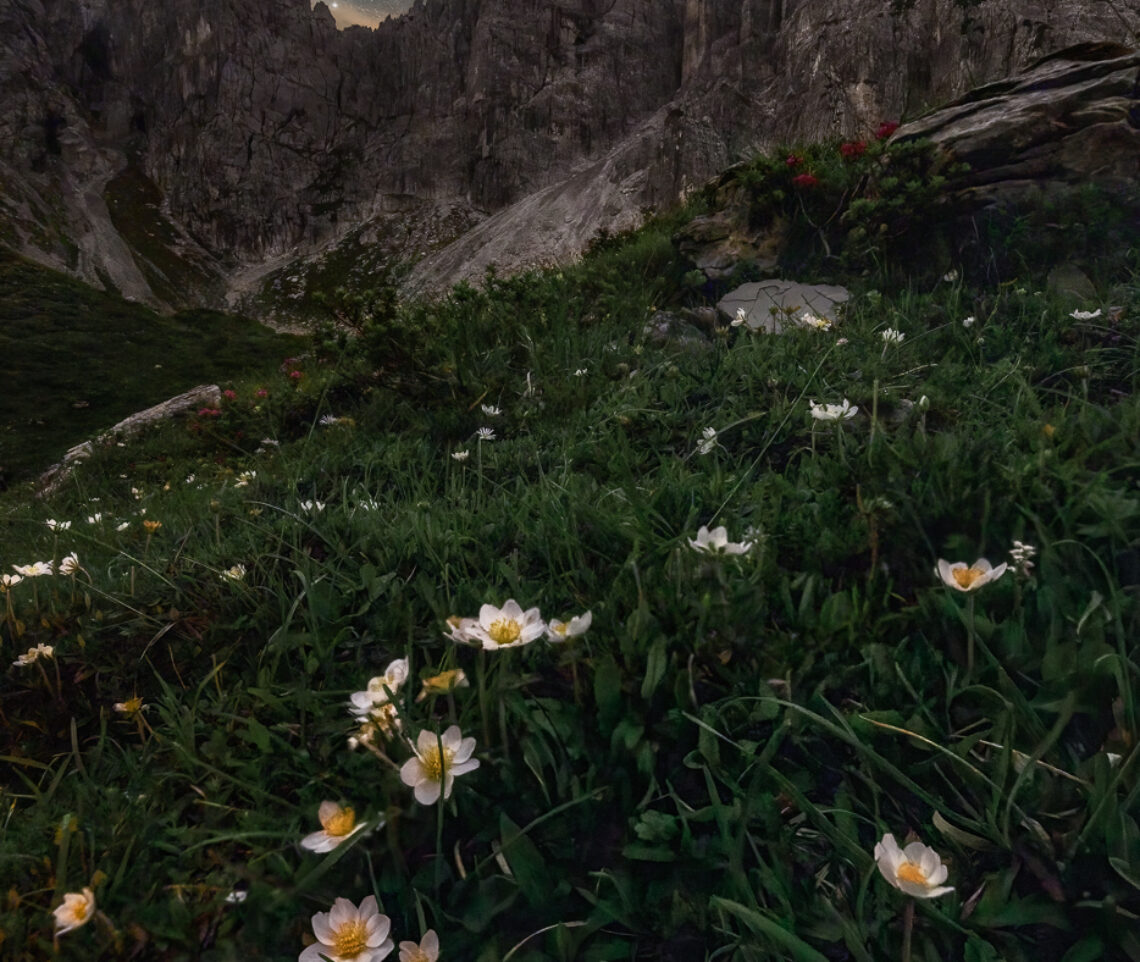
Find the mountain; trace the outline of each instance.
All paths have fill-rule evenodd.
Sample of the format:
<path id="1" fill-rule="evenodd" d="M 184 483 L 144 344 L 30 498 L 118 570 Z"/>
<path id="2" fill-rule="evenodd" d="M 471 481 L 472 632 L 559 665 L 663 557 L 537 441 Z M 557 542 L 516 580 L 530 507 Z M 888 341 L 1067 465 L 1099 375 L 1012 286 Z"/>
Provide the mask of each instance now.
<path id="1" fill-rule="evenodd" d="M 578 251 L 597 231 L 636 224 L 645 208 L 671 202 L 751 149 L 783 141 L 869 133 L 883 120 L 915 115 L 1065 45 L 1140 37 L 1140 12 L 1115 1 L 878 0 L 856 4 L 825 0 L 421 0 L 406 14 L 378 26 L 338 31 L 326 5 L 292 0 L 11 0 L 0 11 L 0 243 L 101 286 L 155 306 L 230 302 L 272 277 L 282 290 L 307 258 L 340 256 L 365 270 L 390 258 L 419 261 L 409 284 L 433 290 L 496 263 L 507 268 L 557 260 Z"/>

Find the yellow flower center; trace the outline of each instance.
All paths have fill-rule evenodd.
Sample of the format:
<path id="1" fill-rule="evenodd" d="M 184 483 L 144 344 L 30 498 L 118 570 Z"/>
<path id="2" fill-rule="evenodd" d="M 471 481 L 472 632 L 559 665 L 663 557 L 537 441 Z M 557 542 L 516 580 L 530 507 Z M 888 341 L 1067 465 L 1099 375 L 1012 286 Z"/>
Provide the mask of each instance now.
<path id="1" fill-rule="evenodd" d="M 405 955 L 403 950 L 401 950 L 401 962 L 431 962 L 429 957 L 420 947 L 415 947 L 411 952 Z"/>
<path id="2" fill-rule="evenodd" d="M 334 932 L 332 946 L 333 952 L 337 957 L 354 958 L 366 949 L 368 936 L 366 924 L 360 918 L 346 922 Z"/>
<path id="3" fill-rule="evenodd" d="M 900 880 L 924 886 L 928 884 L 927 877 L 918 864 L 910 861 L 905 861 L 899 867 L 897 871 L 897 876 Z"/>
<path id="4" fill-rule="evenodd" d="M 982 570 L 977 568 L 956 569 L 953 573 L 954 581 L 962 588 L 966 589 L 971 587 L 976 580 L 982 577 L 986 573 Z"/>
<path id="5" fill-rule="evenodd" d="M 343 837 L 351 832 L 355 824 L 355 816 L 354 809 L 350 806 L 337 811 L 323 822 L 323 827 L 327 834 L 337 837 Z"/>
<path id="6" fill-rule="evenodd" d="M 554 632 L 562 637 L 566 637 L 569 627 L 569 623 L 561 623 L 553 627 Z"/>
<path id="7" fill-rule="evenodd" d="M 500 645 L 507 645 L 515 642 L 521 637 L 522 627 L 516 620 L 507 618 L 499 618 L 492 623 L 487 632 L 491 639 Z"/>
<path id="8" fill-rule="evenodd" d="M 451 764 L 454 754 L 452 750 L 444 748 L 441 754 L 438 746 L 433 746 L 422 756 L 420 760 L 428 781 L 442 782 L 447 767 Z"/>
<path id="9" fill-rule="evenodd" d="M 86 920 L 89 912 L 89 903 L 84 899 L 77 902 L 73 907 L 72 913 L 76 922 L 82 922 Z"/>
<path id="10" fill-rule="evenodd" d="M 141 697 L 135 696 L 125 701 L 122 705 L 122 713 L 129 715 L 134 715 L 139 713 L 142 708 L 142 702 Z"/>
<path id="11" fill-rule="evenodd" d="M 445 693 L 450 691 L 455 687 L 458 679 L 460 669 L 456 669 L 443 672 L 435 676 L 430 677 L 424 680 L 423 684 L 426 691 L 436 693 Z"/>

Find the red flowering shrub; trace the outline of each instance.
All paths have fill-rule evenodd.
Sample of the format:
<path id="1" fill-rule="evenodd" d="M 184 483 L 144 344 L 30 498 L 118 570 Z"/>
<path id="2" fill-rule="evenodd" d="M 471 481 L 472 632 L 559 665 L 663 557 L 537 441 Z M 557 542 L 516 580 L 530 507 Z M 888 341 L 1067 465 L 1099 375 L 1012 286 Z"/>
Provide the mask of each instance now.
<path id="1" fill-rule="evenodd" d="M 787 157 L 785 162 L 788 167 L 793 168 L 799 166 L 803 161 L 802 157 L 794 154 L 789 154 Z"/>
<path id="2" fill-rule="evenodd" d="M 900 125 L 896 122 L 890 121 L 880 123 L 875 135 L 877 139 L 881 140 L 885 139 L 895 132 Z"/>
<path id="3" fill-rule="evenodd" d="M 853 160 L 859 158 L 865 153 L 867 146 L 866 141 L 855 141 L 853 142 L 846 142 L 841 144 L 839 149 L 841 154 L 845 160 Z"/>
<path id="4" fill-rule="evenodd" d="M 197 413 L 199 417 L 220 417 L 222 413 L 220 409 L 204 407 L 199 409 Z"/>
<path id="5" fill-rule="evenodd" d="M 223 391 L 223 396 L 228 400 L 234 400 L 237 398 L 237 394 L 233 389 L 228 389 Z"/>
<path id="6" fill-rule="evenodd" d="M 805 189 L 812 188 L 819 185 L 820 181 L 817 177 L 810 173 L 803 173 L 792 178 L 792 183 L 794 187 Z"/>

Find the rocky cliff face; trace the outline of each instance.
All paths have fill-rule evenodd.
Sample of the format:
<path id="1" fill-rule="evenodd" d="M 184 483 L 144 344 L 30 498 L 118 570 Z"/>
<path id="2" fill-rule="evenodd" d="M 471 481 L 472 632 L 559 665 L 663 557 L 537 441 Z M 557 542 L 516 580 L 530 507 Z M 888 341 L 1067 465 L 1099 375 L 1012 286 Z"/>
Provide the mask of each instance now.
<path id="1" fill-rule="evenodd" d="M 401 256 L 421 256 L 416 283 L 430 288 L 479 271 L 492 258 L 507 266 L 555 259 L 580 248 L 598 228 L 633 224 L 644 207 L 671 201 L 751 148 L 789 139 L 854 134 L 1001 77 L 1061 45 L 1140 36 L 1140 11 L 1132 0 L 990 0 L 966 11 L 952 0 L 920 0 L 905 14 L 893 14 L 890 0 L 856 4 L 830 0 L 422 0 L 404 17 L 367 29 L 336 30 L 328 8 L 301 0 L 9 0 L 0 16 L 0 240 L 140 299 L 171 302 L 221 296 L 237 270 L 311 253 L 361 231 Z"/>

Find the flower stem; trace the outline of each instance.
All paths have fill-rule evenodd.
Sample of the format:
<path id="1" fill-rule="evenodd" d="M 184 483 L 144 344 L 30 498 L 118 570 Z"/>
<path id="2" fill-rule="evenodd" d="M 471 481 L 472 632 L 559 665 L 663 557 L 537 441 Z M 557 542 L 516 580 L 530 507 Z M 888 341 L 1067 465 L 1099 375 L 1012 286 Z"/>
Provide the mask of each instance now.
<path id="1" fill-rule="evenodd" d="M 915 906 L 913 898 L 908 898 L 904 912 L 903 929 L 903 941 L 901 958 L 902 962 L 911 962 L 912 954 L 911 948 L 912 942 L 912 936 L 915 914 Z"/>
<path id="2" fill-rule="evenodd" d="M 975 598 L 973 594 L 969 594 L 967 601 L 967 628 L 968 632 L 967 655 L 967 678 L 972 678 L 975 656 Z"/>
<path id="3" fill-rule="evenodd" d="M 446 785 L 446 767 L 444 761 L 445 757 L 441 735 L 437 733 L 437 749 L 440 762 L 441 794 L 436 803 L 437 809 L 436 844 L 436 857 L 434 870 L 435 893 L 438 900 L 442 884 L 442 870 L 445 858 L 443 847 L 444 799 L 443 790 Z"/>

